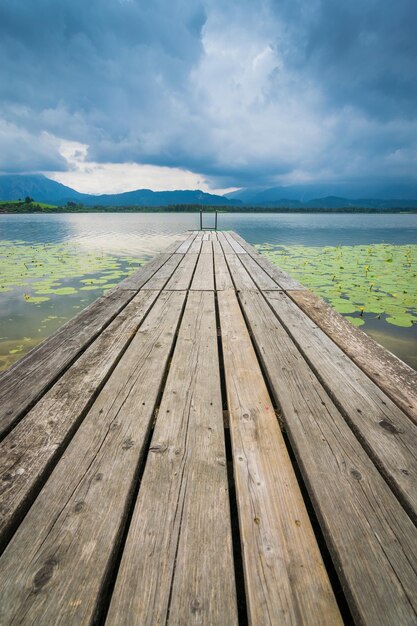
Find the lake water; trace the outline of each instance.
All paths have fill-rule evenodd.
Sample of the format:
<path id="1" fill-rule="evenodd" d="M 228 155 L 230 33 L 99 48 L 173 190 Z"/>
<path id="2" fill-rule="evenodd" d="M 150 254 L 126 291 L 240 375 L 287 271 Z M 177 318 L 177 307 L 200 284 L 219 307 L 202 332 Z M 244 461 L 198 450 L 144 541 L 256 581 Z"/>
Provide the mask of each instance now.
<path id="1" fill-rule="evenodd" d="M 199 228 L 199 214 L 140 213 L 124 214 L 0 215 L 0 369 L 4 369 L 109 288 L 145 261 L 162 250 L 187 230 Z M 415 271 L 417 243 L 417 215 L 401 214 L 378 215 L 358 214 L 219 214 L 218 228 L 235 230 L 250 243 L 257 245 L 292 272 L 310 281 L 310 287 L 319 294 L 326 280 L 325 273 L 317 263 L 322 248 L 331 248 L 326 257 L 335 263 L 333 248 L 339 246 L 341 258 L 357 259 L 356 266 L 368 267 L 369 261 L 360 258 L 365 254 L 383 264 L 383 273 L 388 292 L 381 300 L 378 283 L 367 281 L 366 288 L 382 302 L 380 313 L 366 301 L 366 307 L 360 307 L 359 294 L 363 299 L 364 285 L 350 285 L 347 290 L 339 277 L 332 277 L 344 303 L 347 297 L 357 310 L 351 317 L 362 329 L 417 369 L 417 317 L 417 283 Z M 310 263 L 310 272 L 301 267 L 303 255 Z M 214 217 L 206 214 L 205 225 L 211 227 Z M 373 269 L 372 265 L 365 272 L 368 280 Z M 331 269 L 327 260 L 327 280 Z M 391 308 L 385 306 L 388 297 Z"/>

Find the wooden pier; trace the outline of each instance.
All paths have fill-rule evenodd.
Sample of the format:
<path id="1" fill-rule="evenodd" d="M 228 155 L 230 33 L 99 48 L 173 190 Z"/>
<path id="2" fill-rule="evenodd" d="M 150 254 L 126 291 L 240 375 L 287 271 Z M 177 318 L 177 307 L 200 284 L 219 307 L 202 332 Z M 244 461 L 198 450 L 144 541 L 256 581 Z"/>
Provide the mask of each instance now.
<path id="1" fill-rule="evenodd" d="M 233 232 L 192 232 L 85 310 L 0 377 L 0 625 L 105 624 L 109 626 L 178 625 L 232 626 L 236 624 L 334 626 L 353 623 L 369 626 L 416 626 L 417 616 L 417 373 L 355 328 Z"/>

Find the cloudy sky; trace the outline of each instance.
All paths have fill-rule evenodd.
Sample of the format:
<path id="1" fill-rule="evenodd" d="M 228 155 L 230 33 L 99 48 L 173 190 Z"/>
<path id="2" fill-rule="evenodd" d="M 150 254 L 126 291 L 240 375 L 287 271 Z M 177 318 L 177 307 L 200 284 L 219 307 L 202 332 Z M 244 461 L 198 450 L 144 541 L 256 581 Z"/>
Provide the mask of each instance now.
<path id="1" fill-rule="evenodd" d="M 327 182 L 369 180 L 417 181 L 417 0 L 193 0 L 0 0 L 0 173 L 42 172 L 79 190 L 89 192 L 112 192 L 147 187 L 154 189 L 195 188 L 222 190 L 244 187 L 264 187 L 301 182 Z"/>

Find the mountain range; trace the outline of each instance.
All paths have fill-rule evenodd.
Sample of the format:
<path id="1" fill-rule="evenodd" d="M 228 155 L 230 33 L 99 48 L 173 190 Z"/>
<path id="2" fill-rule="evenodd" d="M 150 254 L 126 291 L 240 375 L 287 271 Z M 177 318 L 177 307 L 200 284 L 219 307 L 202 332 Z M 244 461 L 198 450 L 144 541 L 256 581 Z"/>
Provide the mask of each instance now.
<path id="1" fill-rule="evenodd" d="M 14 201 L 29 196 L 38 202 L 62 206 L 70 202 L 92 206 L 146 206 L 150 207 L 187 204 L 211 206 L 232 206 L 236 209 L 240 206 L 249 206 L 270 208 L 337 208 L 360 207 L 375 209 L 400 208 L 417 208 L 417 184 L 402 183 L 392 184 L 385 183 L 373 184 L 303 184 L 291 186 L 262 189 L 241 189 L 223 196 L 195 190 L 155 191 L 143 189 L 121 193 L 96 195 L 82 193 L 40 174 L 30 175 L 5 175 L 0 175 L 0 201 Z"/>

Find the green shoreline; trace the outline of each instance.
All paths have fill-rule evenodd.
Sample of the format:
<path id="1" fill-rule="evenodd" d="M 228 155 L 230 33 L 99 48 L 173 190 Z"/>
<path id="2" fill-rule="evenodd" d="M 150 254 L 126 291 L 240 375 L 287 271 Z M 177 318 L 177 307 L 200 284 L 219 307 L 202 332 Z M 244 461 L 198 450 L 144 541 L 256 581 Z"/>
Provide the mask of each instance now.
<path id="1" fill-rule="evenodd" d="M 359 206 L 337 207 L 333 208 L 315 207 L 274 206 L 272 207 L 243 205 L 228 205 L 220 206 L 189 204 L 155 206 L 129 205 L 125 206 L 110 206 L 96 205 L 92 206 L 70 202 L 63 206 L 40 203 L 33 201 L 29 203 L 22 201 L 2 201 L 0 205 L 0 214 L 35 214 L 68 213 L 159 213 L 163 212 L 182 213 L 216 212 L 227 213 L 299 213 L 303 214 L 314 213 L 328 213 L 335 214 L 339 213 L 394 214 L 404 213 L 409 214 L 417 214 L 417 207 L 391 207 L 387 208 L 379 207 L 372 208 Z"/>

